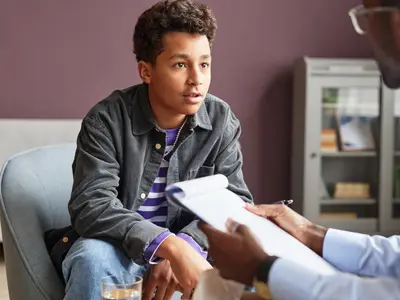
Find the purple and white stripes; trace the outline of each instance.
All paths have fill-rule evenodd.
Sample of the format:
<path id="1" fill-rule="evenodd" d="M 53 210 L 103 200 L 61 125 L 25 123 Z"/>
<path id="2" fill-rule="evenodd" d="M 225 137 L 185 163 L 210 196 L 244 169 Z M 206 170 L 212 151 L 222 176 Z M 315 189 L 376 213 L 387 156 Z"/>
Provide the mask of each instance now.
<path id="1" fill-rule="evenodd" d="M 166 222 L 168 211 L 168 205 L 165 197 L 166 179 L 168 168 L 168 157 L 164 156 L 164 157 L 157 175 L 146 200 L 139 208 L 137 211 L 140 214 L 146 219 L 159 226 L 164 227 Z M 173 146 L 177 137 L 178 129 L 165 130 L 167 135 L 166 140 L 166 148 L 165 153 L 169 152 Z"/>

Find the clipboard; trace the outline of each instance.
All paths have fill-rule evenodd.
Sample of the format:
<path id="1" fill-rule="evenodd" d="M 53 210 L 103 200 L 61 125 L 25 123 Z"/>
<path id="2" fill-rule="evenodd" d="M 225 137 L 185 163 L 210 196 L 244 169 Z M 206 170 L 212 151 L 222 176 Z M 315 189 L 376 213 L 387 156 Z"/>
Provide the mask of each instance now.
<path id="1" fill-rule="evenodd" d="M 266 253 L 288 259 L 322 275 L 331 275 L 338 271 L 322 258 L 289 234 L 270 221 L 254 214 L 245 209 L 245 203 L 239 196 L 228 189 L 229 183 L 227 178 L 222 174 L 209 176 L 176 183 L 168 185 L 166 189 L 166 197 L 171 205 L 176 205 L 185 210 L 195 215 L 204 222 L 219 230 L 226 232 L 226 221 L 230 218 L 241 224 L 247 225 L 258 240 Z"/>

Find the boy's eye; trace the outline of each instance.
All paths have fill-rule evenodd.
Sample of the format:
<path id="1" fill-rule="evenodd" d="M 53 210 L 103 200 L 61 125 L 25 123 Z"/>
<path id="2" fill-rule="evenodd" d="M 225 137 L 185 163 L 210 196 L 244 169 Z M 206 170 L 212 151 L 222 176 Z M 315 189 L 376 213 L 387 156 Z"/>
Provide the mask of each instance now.
<path id="1" fill-rule="evenodd" d="M 203 68 L 207 68 L 211 65 L 208 63 L 203 63 L 201 65 Z"/>
<path id="2" fill-rule="evenodd" d="M 184 68 L 185 66 L 185 64 L 183 63 L 177 63 L 175 66 L 178 68 Z"/>

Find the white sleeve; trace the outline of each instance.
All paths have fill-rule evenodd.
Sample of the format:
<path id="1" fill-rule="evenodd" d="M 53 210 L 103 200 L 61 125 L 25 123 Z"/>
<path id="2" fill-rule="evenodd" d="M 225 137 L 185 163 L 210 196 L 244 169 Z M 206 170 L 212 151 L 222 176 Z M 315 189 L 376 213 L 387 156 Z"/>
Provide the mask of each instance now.
<path id="1" fill-rule="evenodd" d="M 400 282 L 393 278 L 386 277 L 374 278 L 362 278 L 351 274 L 339 273 L 332 275 L 321 275 L 292 262 L 284 259 L 278 259 L 272 266 L 269 275 L 268 284 L 273 300 L 290 300 L 294 299 L 301 300 L 340 300 L 347 299 L 351 300 L 355 299 L 372 300 L 382 299 L 389 300 L 400 300 Z"/>
<path id="2" fill-rule="evenodd" d="M 324 239 L 323 252 L 323 258 L 331 264 L 340 270 L 349 273 L 372 277 L 381 276 L 400 278 L 400 236 L 393 236 L 388 238 L 381 236 L 373 236 L 333 229 L 329 229 Z"/>

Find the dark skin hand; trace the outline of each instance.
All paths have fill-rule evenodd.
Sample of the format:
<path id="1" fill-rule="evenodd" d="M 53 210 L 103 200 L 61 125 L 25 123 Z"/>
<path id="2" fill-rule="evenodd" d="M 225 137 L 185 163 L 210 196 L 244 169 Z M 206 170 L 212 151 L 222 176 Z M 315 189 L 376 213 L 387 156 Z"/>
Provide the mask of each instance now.
<path id="1" fill-rule="evenodd" d="M 290 234 L 319 255 L 322 256 L 323 244 L 327 229 L 327 228 L 317 225 L 302 216 L 291 209 L 286 205 L 281 204 L 259 205 L 254 206 L 246 203 L 246 209 L 255 214 L 268 219 Z"/>
<path id="2" fill-rule="evenodd" d="M 174 275 L 171 268 L 169 260 L 165 260 L 157 265 L 152 265 L 150 268 L 145 281 L 144 286 L 143 300 L 149 300 L 153 299 L 154 292 L 156 292 L 154 299 L 157 300 L 171 300 L 173 293 L 177 290 L 181 290 L 177 280 Z"/>
<path id="3" fill-rule="evenodd" d="M 243 283 L 244 284 L 251 285 L 260 263 L 268 256 L 263 250 L 258 242 L 247 227 L 239 224 L 230 220 L 227 224 L 228 232 L 219 231 L 204 223 L 199 224 L 200 229 L 206 234 L 209 242 L 209 254 L 215 261 L 215 266 L 220 272 L 221 277 Z"/>
<path id="4" fill-rule="evenodd" d="M 252 234 L 247 226 L 239 224 L 229 219 L 227 225 L 228 232 L 219 231 L 204 223 L 199 224 L 200 229 L 205 233 L 208 238 L 209 244 L 209 255 L 215 259 L 215 267 L 220 270 L 220 275 L 224 278 L 251 285 L 259 265 L 264 259 L 268 258 L 268 254 L 265 253 L 256 239 Z M 279 204 L 274 205 L 257 205 L 259 206 L 245 205 L 247 209 L 255 214 L 270 220 L 318 254 L 322 256 L 323 243 L 327 230 L 326 228 L 314 224 L 285 205 Z"/>

